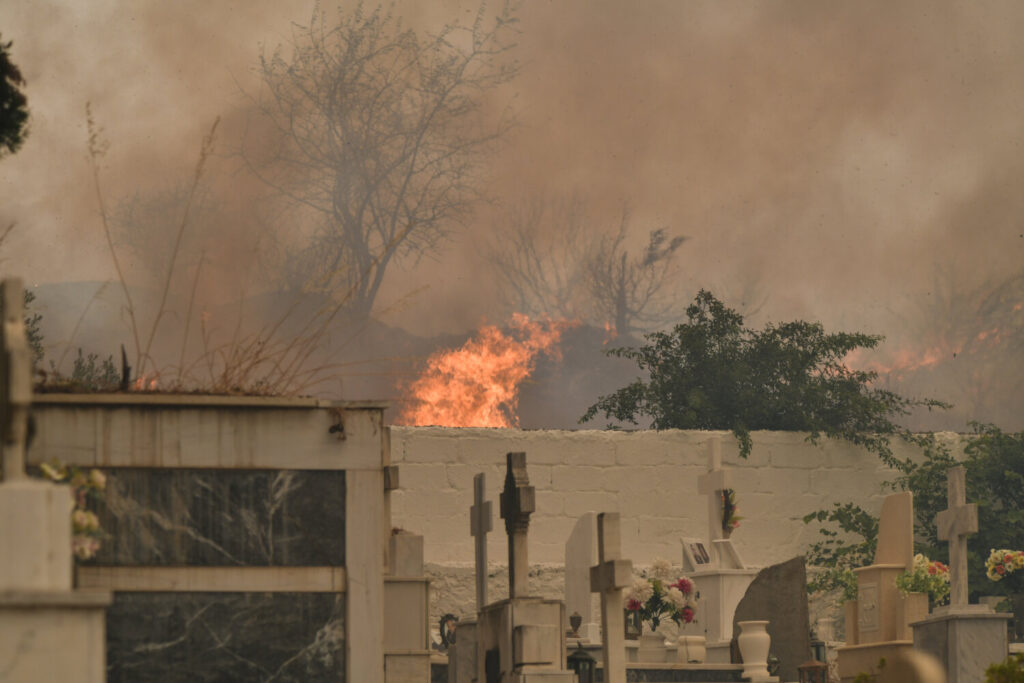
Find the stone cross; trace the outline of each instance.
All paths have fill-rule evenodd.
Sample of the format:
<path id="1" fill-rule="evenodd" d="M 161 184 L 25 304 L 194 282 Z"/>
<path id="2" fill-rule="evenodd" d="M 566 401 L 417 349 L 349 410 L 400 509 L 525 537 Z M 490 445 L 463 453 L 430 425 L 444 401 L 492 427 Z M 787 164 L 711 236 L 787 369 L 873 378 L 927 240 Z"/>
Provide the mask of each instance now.
<path id="1" fill-rule="evenodd" d="M 602 625 L 602 647 L 605 683 L 626 683 L 625 660 L 623 591 L 630 584 L 632 573 L 632 561 L 620 559 L 620 518 L 618 513 L 600 513 L 597 518 L 598 540 L 598 564 L 590 569 L 591 591 L 600 593 Z"/>
<path id="2" fill-rule="evenodd" d="M 476 607 L 478 614 L 487 602 L 487 547 L 486 536 L 488 532 L 492 530 L 492 503 L 485 500 L 485 473 L 480 473 L 474 476 L 474 503 L 471 507 L 470 516 L 471 535 L 475 538 Z"/>
<path id="3" fill-rule="evenodd" d="M 27 433 L 28 415 L 32 395 L 31 376 L 31 359 L 24 322 L 24 290 L 20 278 L 9 278 L 0 283 L 0 318 L 2 322 L 2 332 L 0 340 L 0 427 L 2 434 L 2 473 L 5 483 L 25 478 L 25 445 Z"/>
<path id="4" fill-rule="evenodd" d="M 714 546 L 713 540 L 725 538 L 722 528 L 723 507 L 722 502 L 722 491 L 731 488 L 731 473 L 721 468 L 721 437 L 713 437 L 709 442 L 708 455 L 708 473 L 698 476 L 698 492 L 708 496 L 708 511 L 709 545 Z"/>
<path id="5" fill-rule="evenodd" d="M 950 570 L 950 604 L 952 608 L 968 604 L 967 553 L 967 535 L 978 531 L 977 504 L 966 504 L 966 489 L 965 470 L 963 466 L 957 466 L 950 469 L 947 474 L 948 508 L 935 517 L 938 538 L 949 542 Z"/>
<path id="6" fill-rule="evenodd" d="M 526 454 L 521 452 L 507 453 L 507 470 L 503 490 L 500 496 L 500 513 L 505 522 L 508 544 L 509 582 L 510 598 L 525 597 L 528 592 L 528 575 L 529 569 L 528 558 L 527 535 L 530 514 L 535 510 L 535 488 L 530 486 L 526 470 Z"/>

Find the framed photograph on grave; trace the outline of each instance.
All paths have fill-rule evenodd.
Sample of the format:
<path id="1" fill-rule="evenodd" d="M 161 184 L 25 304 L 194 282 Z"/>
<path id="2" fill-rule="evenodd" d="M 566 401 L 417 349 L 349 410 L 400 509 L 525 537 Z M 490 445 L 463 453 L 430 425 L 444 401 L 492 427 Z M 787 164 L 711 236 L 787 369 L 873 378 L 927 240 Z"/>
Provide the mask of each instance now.
<path id="1" fill-rule="evenodd" d="M 710 555 L 703 540 L 694 538 L 683 538 L 681 541 L 683 549 L 684 569 L 687 571 L 694 571 L 710 565 L 711 561 Z"/>

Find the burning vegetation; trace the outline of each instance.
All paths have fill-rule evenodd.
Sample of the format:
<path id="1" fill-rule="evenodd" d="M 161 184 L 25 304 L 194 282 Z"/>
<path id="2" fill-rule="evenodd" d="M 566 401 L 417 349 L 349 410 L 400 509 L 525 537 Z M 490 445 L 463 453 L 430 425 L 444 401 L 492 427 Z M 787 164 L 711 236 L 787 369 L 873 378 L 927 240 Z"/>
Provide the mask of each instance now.
<path id="1" fill-rule="evenodd" d="M 523 314 L 515 314 L 507 333 L 495 326 L 485 326 L 462 346 L 456 349 L 439 351 L 428 358 L 424 371 L 408 388 L 408 406 L 396 422 L 412 426 L 438 425 L 460 427 L 518 427 L 517 411 L 520 386 L 533 372 L 539 356 L 543 354 L 558 359 L 560 355 L 558 344 L 565 329 L 572 324 L 564 321 L 532 320 Z"/>

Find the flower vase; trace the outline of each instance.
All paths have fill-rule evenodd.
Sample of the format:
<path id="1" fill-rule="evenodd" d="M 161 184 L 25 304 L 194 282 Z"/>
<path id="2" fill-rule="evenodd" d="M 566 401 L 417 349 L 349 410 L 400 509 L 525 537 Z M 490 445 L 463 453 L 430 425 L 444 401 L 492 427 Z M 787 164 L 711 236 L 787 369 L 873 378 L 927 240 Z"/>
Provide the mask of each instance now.
<path id="1" fill-rule="evenodd" d="M 903 612 L 905 621 L 907 624 L 927 618 L 930 612 L 929 603 L 929 594 L 921 592 L 911 592 L 903 596 L 904 603 Z M 913 631 L 907 626 L 907 639 L 913 639 Z"/>
<path id="2" fill-rule="evenodd" d="M 677 660 L 680 663 L 704 663 L 706 656 L 706 639 L 704 636 L 688 635 L 678 635 Z"/>
<path id="3" fill-rule="evenodd" d="M 744 621 L 738 622 L 741 632 L 737 640 L 743 662 L 743 678 L 750 679 L 766 678 L 770 676 L 767 666 L 768 655 L 770 648 L 770 637 L 766 629 L 769 622 L 765 619 L 755 621 Z"/>
<path id="4" fill-rule="evenodd" d="M 1008 596 L 1013 616 L 1010 624 L 1009 635 L 1010 642 L 1019 643 L 1024 641 L 1024 593 L 1014 593 Z"/>
<path id="5" fill-rule="evenodd" d="M 639 662 L 648 663 L 662 663 L 666 661 L 667 649 L 665 646 L 665 639 L 663 635 L 655 631 L 646 631 L 640 636 L 637 657 Z"/>

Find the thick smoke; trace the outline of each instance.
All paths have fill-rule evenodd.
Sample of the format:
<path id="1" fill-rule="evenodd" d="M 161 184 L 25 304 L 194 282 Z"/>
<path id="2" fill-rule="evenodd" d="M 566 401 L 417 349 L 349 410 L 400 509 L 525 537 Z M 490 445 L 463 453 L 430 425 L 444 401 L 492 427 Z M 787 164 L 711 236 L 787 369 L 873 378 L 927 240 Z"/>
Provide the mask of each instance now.
<path id="1" fill-rule="evenodd" d="M 484 321 L 501 322 L 493 276 L 481 255 L 506 209 L 537 196 L 580 196 L 610 231 L 624 203 L 632 207 L 638 245 L 655 226 L 690 236 L 681 253 L 683 301 L 705 285 L 733 304 L 742 295 L 765 301 L 752 322 L 800 317 L 823 320 L 825 326 L 885 334 L 893 346 L 933 346 L 938 279 L 953 283 L 970 309 L 970 292 L 1015 274 L 1024 262 L 1021 186 L 1024 46 L 1019 39 L 1024 10 L 1018 2 L 782 2 L 742 3 L 653 1 L 645 3 L 578 1 L 521 5 L 520 77 L 493 95 L 492 111 L 516 110 L 520 123 L 487 168 L 486 187 L 492 199 L 441 252 L 392 272 L 381 300 L 382 308 L 418 291 L 383 319 L 418 334 L 463 333 Z M 31 283 L 110 279 L 114 274 L 103 241 L 85 155 L 84 104 L 89 101 L 112 146 L 104 160 L 104 191 L 112 204 L 136 193 L 150 196 L 189 181 L 203 133 L 221 115 L 219 155 L 209 162 L 209 188 L 223 206 L 219 221 L 189 246 L 208 262 L 203 304 L 226 304 L 242 293 L 252 294 L 271 263 L 258 255 L 263 243 L 289 239 L 295 220 L 263 209 L 265 188 L 244 173 L 231 152 L 251 123 L 246 95 L 259 87 L 254 71 L 262 46 L 288 45 L 292 22 L 307 22 L 313 3 L 91 2 L 13 0 L 0 7 L 0 27 L 29 83 L 32 129 L 23 152 L 0 163 L 0 224 L 18 223 L 3 255 Z M 406 2 L 394 6 L 409 25 L 435 27 L 445 20 L 472 21 L 475 4 Z M 126 266 L 140 287 L 153 287 L 152 268 L 135 259 Z M 932 394 L 956 402 L 961 389 L 931 380 L 920 385 Z M 1020 376 L 1018 354 L 999 358 L 1008 382 Z"/>

